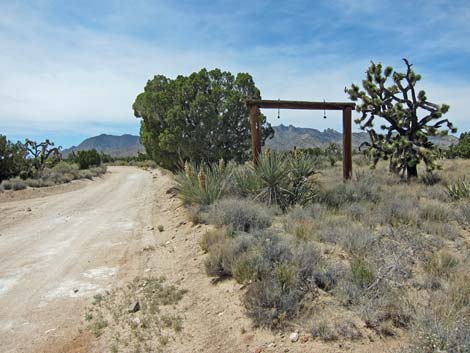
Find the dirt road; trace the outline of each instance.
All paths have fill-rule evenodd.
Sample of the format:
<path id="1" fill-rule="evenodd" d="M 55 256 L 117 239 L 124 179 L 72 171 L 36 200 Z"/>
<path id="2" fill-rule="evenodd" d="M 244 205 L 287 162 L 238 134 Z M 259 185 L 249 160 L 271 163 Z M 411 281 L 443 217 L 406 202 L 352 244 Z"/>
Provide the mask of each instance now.
<path id="1" fill-rule="evenodd" d="M 192 224 L 188 219 L 188 214 L 177 198 L 167 191 L 174 185 L 171 177 L 159 171 L 148 172 L 131 167 L 113 167 L 104 177 L 67 192 L 28 200 L 0 203 L 0 352 L 83 353 L 109 352 L 114 329 L 112 322 L 98 339 L 89 333 L 84 317 L 96 294 L 112 288 L 124 288 L 135 278 L 141 276 L 165 276 L 167 282 L 188 291 L 175 309 L 183 319 L 181 332 L 169 338 L 164 351 L 182 353 L 205 352 L 209 353 L 288 352 L 295 353 L 317 351 L 332 353 L 348 351 L 359 353 L 389 352 L 396 343 L 378 340 L 365 346 L 365 341 L 328 343 L 319 342 L 291 343 L 286 334 L 254 328 L 245 314 L 242 302 L 245 288 L 231 279 L 214 284 L 205 272 L 204 261 L 207 255 L 200 249 L 199 241 L 209 226 Z"/>
<path id="2" fill-rule="evenodd" d="M 152 239 L 153 233 L 151 229 L 153 213 L 152 174 L 136 168 L 124 167 L 111 167 L 108 174 L 78 190 L 29 200 L 0 203 L 0 343 L 2 352 L 38 352 L 55 343 L 78 334 L 78 324 L 83 317 L 83 308 L 93 295 L 103 291 L 141 270 L 138 259 L 132 259 L 134 254 Z"/>

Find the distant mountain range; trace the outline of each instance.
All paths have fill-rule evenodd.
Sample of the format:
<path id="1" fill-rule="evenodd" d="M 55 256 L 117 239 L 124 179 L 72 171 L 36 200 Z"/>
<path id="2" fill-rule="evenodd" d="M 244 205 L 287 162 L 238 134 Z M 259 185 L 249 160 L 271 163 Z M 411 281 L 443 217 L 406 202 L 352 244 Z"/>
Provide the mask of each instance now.
<path id="1" fill-rule="evenodd" d="M 330 143 L 342 144 L 342 133 L 332 129 L 327 129 L 323 131 L 311 128 L 300 128 L 290 125 L 288 126 L 280 125 L 274 127 L 275 133 L 274 137 L 266 142 L 266 146 L 274 150 L 291 150 L 295 146 L 299 148 L 322 147 Z M 89 138 L 85 140 L 77 146 L 62 150 L 65 157 L 73 151 L 96 149 L 97 151 L 106 153 L 115 157 L 136 156 L 138 152 L 144 152 L 144 148 L 140 143 L 138 136 L 128 134 L 120 136 L 101 134 L 101 135 Z M 450 135 L 444 137 L 432 138 L 433 143 L 443 146 L 447 146 L 458 143 L 458 138 Z M 353 133 L 352 144 L 355 149 L 363 142 L 369 140 L 367 133 L 363 132 Z"/>
<path id="2" fill-rule="evenodd" d="M 65 157 L 74 151 L 87 150 L 95 149 L 100 152 L 108 154 L 114 157 L 137 156 L 138 152 L 144 152 L 144 148 L 140 143 L 138 136 L 127 134 L 119 136 L 103 134 L 98 136 L 87 138 L 77 146 L 73 146 L 62 151 L 63 156 Z"/>

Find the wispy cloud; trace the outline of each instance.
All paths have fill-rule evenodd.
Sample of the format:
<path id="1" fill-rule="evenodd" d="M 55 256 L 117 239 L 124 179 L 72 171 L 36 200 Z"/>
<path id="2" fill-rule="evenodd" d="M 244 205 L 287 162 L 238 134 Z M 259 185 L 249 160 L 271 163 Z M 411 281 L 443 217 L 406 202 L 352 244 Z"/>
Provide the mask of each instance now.
<path id="1" fill-rule="evenodd" d="M 284 7 L 269 1 L 249 2 L 200 2 L 140 1 L 124 3 L 120 1 L 63 3 L 47 0 L 0 5 L 0 132 L 16 135 L 59 133 L 83 135 L 101 128 L 103 132 L 137 130 L 138 123 L 131 110 L 132 102 L 150 77 L 160 73 L 172 77 L 198 70 L 203 67 L 249 72 L 253 75 L 265 98 L 320 100 L 345 100 L 344 87 L 352 82 L 360 82 L 370 59 L 401 67 L 401 57 L 408 56 L 415 64 L 416 70 L 424 74 L 423 83 L 431 99 L 451 104 L 450 116 L 461 129 L 470 129 L 466 116 L 465 104 L 470 90 L 470 70 L 466 67 L 469 57 L 468 37 L 470 30 L 470 7 L 463 2 L 426 2 L 397 4 L 371 0 L 358 1 L 322 2 L 293 1 Z M 340 123 L 333 112 L 325 122 L 314 113 L 281 112 L 281 122 L 320 128 L 340 128 Z M 276 112 L 266 112 L 277 123 Z"/>

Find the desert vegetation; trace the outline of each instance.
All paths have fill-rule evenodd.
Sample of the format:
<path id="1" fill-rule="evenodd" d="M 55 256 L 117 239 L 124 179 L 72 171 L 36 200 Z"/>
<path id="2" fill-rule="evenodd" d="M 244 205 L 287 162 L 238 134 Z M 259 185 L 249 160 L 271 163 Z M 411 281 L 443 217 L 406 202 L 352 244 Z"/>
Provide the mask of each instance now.
<path id="1" fill-rule="evenodd" d="M 165 352 L 165 347 L 174 334 L 181 331 L 183 327 L 183 318 L 176 312 L 175 307 L 186 292 L 185 291 L 167 283 L 164 277 L 137 277 L 125 287 L 95 295 L 91 304 L 84 315 L 87 323 L 87 329 L 95 336 L 108 335 L 110 343 L 109 351 L 114 352 L 124 351 L 141 352 Z"/>
<path id="2" fill-rule="evenodd" d="M 187 161 L 176 175 L 176 193 L 187 207 L 192 221 L 214 225 L 200 240 L 201 249 L 207 253 L 205 264 L 207 274 L 219 280 L 232 278 L 244 287 L 243 302 L 247 314 L 256 326 L 279 330 L 300 328 L 310 336 L 324 341 L 373 339 L 377 336 L 401 339 L 409 352 L 467 352 L 470 345 L 470 318 L 468 269 L 470 213 L 469 182 L 465 177 L 470 171 L 470 164 L 466 157 L 468 134 L 462 134 L 458 144 L 446 150 L 436 147 L 429 138 L 457 131 L 451 122 L 442 117 L 450 107 L 429 102 L 424 91 L 415 88 L 422 77 L 414 72 L 406 59 L 406 73 L 401 73 L 374 63 L 368 68 L 362 90 L 355 84 L 345 90 L 352 100 L 361 101 L 356 110 L 362 115 L 356 121 L 371 137 L 354 156 L 355 172 L 352 180 L 343 181 L 336 162 L 342 157 L 336 148 L 297 150 L 276 153 L 266 149 L 256 162 L 243 163 L 195 159 L 193 163 Z M 381 119 L 383 134 L 374 129 L 374 120 Z M 393 82 L 387 87 L 390 76 Z"/>
<path id="3" fill-rule="evenodd" d="M 242 161 L 249 157 L 250 135 L 250 127 L 245 97 L 260 98 L 260 91 L 255 85 L 252 77 L 246 73 L 233 74 L 216 69 L 210 71 L 203 69 L 188 76 L 179 75 L 174 80 L 158 74 L 147 82 L 143 92 L 136 97 L 133 107 L 135 116 L 142 118 L 140 133 L 140 138 L 148 156 L 160 165 L 168 169 L 175 170 L 185 160 L 216 162 L 220 159 Z M 260 124 L 264 127 L 262 141 L 272 135 L 273 131 L 265 116 L 260 115 Z"/>
<path id="4" fill-rule="evenodd" d="M 375 336 L 409 337 L 412 352 L 436 352 L 435 347 L 450 352 L 463 352 L 470 343 L 468 313 L 468 247 L 470 219 L 469 196 L 465 191 L 469 186 L 464 177 L 470 170 L 470 162 L 464 160 L 444 161 L 442 170 L 430 178 L 423 170 L 423 177 L 413 182 L 405 182 L 398 176 L 388 172 L 386 163 L 379 163 L 373 171 L 367 166 L 355 166 L 355 180 L 343 183 L 339 167 L 316 167 L 315 158 L 298 151 L 284 154 L 265 152 L 257 165 L 219 164 L 197 166 L 189 163 L 177 176 L 177 192 L 190 211 L 193 220 L 216 225 L 201 239 L 200 246 L 207 254 L 205 265 L 208 275 L 221 279 L 232 278 L 246 287 L 243 303 L 254 325 L 279 330 L 301 326 L 305 332 L 326 341 L 345 339 L 355 340 Z"/>
<path id="5" fill-rule="evenodd" d="M 70 182 L 79 179 L 91 179 L 106 173 L 106 167 L 102 165 L 102 160 L 100 155 L 96 150 L 86 151 L 82 151 L 77 154 L 73 154 L 66 159 L 63 159 L 60 152 L 61 147 L 55 147 L 54 143 L 48 140 L 40 143 L 28 139 L 23 143 L 19 142 L 13 143 L 0 134 L 0 191 L 9 190 L 20 190 L 30 187 L 46 187 Z"/>

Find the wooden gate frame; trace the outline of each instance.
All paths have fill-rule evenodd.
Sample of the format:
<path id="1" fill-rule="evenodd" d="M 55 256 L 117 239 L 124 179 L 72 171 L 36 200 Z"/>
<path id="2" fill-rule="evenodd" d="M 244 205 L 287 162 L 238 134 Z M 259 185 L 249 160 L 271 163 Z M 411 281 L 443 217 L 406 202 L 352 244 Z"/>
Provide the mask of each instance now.
<path id="1" fill-rule="evenodd" d="M 297 101 L 275 100 L 259 100 L 247 99 L 247 105 L 249 109 L 250 115 L 251 141 L 252 145 L 253 162 L 256 163 L 261 152 L 261 131 L 262 127 L 259 120 L 260 108 L 271 109 L 323 110 L 342 110 L 343 114 L 343 175 L 344 180 L 350 179 L 352 175 L 352 110 L 355 109 L 355 103 L 347 102 L 319 102 Z"/>

